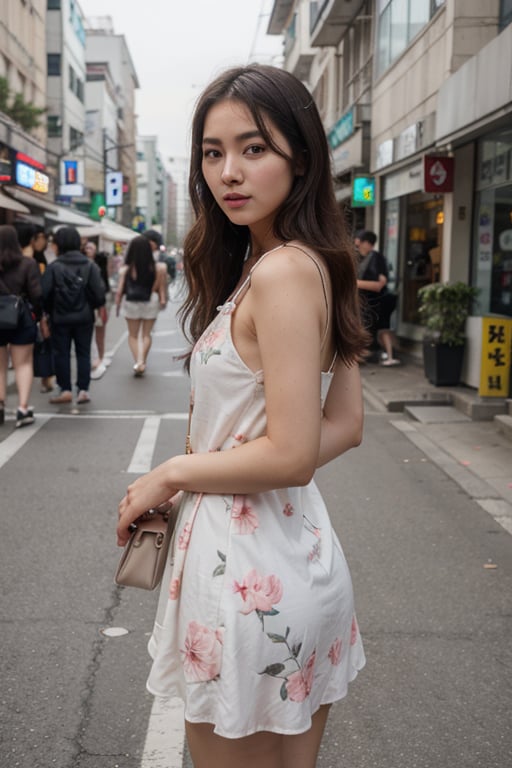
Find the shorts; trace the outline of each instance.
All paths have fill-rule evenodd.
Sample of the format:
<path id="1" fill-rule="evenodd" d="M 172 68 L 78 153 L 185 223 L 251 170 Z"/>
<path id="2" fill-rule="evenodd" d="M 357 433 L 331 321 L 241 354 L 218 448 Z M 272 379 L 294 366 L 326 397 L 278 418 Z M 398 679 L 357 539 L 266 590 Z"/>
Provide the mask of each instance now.
<path id="1" fill-rule="evenodd" d="M 37 335 L 37 328 L 36 323 L 31 323 L 31 324 L 23 327 L 9 330 L 0 330 L 0 348 L 9 344 L 16 345 L 26 345 L 35 343 Z"/>
<path id="2" fill-rule="evenodd" d="M 397 302 L 397 296 L 392 293 L 386 293 L 379 297 L 379 301 L 377 311 L 378 315 L 377 324 L 377 329 L 380 330 L 390 329 L 391 321 L 391 316 L 396 308 Z"/>
<path id="3" fill-rule="evenodd" d="M 128 320 L 154 320 L 157 318 L 160 308 L 159 294 L 157 292 L 153 292 L 150 297 L 149 301 L 130 301 L 123 299 L 122 312 L 123 317 Z"/>

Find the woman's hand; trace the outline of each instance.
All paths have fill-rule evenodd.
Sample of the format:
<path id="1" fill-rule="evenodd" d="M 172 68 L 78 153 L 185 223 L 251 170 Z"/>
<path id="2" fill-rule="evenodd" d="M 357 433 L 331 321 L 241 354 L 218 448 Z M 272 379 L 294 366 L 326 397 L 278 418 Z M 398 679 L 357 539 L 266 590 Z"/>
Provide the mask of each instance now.
<path id="1" fill-rule="evenodd" d="M 119 519 L 117 529 L 117 540 L 118 546 L 125 546 L 131 534 L 130 527 L 138 518 L 148 510 L 154 508 L 167 501 L 177 493 L 178 489 L 170 487 L 167 480 L 168 474 L 167 461 L 147 474 L 140 477 L 128 486 L 126 494 L 121 501 L 118 508 Z"/>

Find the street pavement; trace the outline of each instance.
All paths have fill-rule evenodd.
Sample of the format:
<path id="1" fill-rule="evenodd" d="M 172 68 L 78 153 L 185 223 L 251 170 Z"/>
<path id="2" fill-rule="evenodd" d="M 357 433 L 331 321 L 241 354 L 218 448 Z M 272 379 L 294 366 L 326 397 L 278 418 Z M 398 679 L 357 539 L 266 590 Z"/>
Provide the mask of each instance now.
<path id="1" fill-rule="evenodd" d="M 317 768 L 504 768 L 512 763 L 510 712 L 512 681 L 511 619 L 512 615 L 511 444 L 490 422 L 460 421 L 448 405 L 438 416 L 434 406 L 430 416 L 388 409 L 391 402 L 416 401 L 426 385 L 421 368 L 409 362 L 398 369 L 366 364 L 362 369 L 365 398 L 365 427 L 362 445 L 319 471 L 317 479 L 350 565 L 367 663 L 343 701 L 333 705 Z M 0 615 L 2 639 L 0 662 L 0 768 L 190 768 L 180 706 L 159 708 L 144 689 L 149 663 L 146 648 L 158 595 L 114 586 L 113 575 L 119 556 L 114 537 L 117 503 L 130 479 L 183 449 L 187 412 L 188 381 L 175 357 L 183 347 L 171 306 L 158 318 L 146 377 L 133 378 L 123 319 L 110 318 L 107 328 L 107 345 L 113 360 L 104 377 L 91 385 L 91 405 L 51 407 L 35 382 L 33 396 L 37 419 L 35 426 L 14 430 L 15 397 L 10 385 L 8 422 L 0 429 L 0 482 L 3 531 L 0 540 Z"/>

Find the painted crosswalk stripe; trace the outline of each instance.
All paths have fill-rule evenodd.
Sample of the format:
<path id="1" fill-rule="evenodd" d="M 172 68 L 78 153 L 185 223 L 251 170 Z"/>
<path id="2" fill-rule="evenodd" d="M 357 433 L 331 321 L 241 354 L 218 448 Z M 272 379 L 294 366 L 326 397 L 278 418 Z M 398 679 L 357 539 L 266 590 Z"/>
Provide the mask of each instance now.
<path id="1" fill-rule="evenodd" d="M 152 467 L 152 461 L 157 438 L 161 420 L 160 416 L 148 416 L 145 420 L 129 466 L 127 470 L 128 473 L 140 474 L 149 472 Z"/>
<path id="2" fill-rule="evenodd" d="M 155 698 L 150 716 L 140 768 L 182 768 L 183 762 L 184 740 L 184 706 L 182 701 L 176 698 L 170 699 Z"/>

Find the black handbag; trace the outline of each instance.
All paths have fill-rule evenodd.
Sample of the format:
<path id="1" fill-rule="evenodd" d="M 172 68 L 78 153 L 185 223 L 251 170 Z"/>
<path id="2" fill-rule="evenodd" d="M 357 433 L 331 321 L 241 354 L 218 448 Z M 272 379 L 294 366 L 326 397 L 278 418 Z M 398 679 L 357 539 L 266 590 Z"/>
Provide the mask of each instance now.
<path id="1" fill-rule="evenodd" d="M 34 343 L 33 358 L 33 366 L 34 376 L 38 378 L 47 378 L 55 374 L 54 368 L 53 353 L 50 337 L 45 339 L 39 339 Z"/>
<path id="2" fill-rule="evenodd" d="M 11 294 L 0 294 L 0 330 L 13 330 L 17 328 L 24 313 L 25 306 L 22 297 Z"/>

